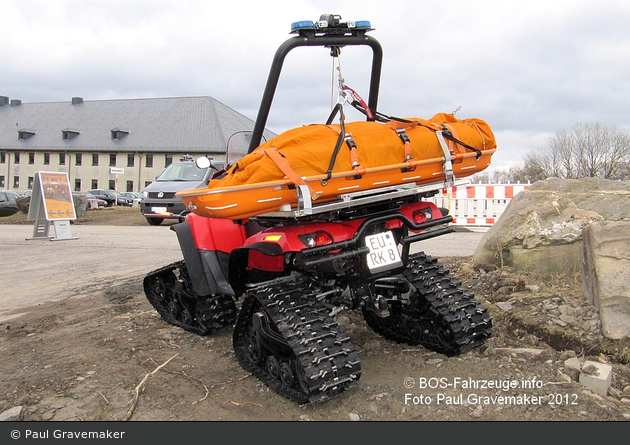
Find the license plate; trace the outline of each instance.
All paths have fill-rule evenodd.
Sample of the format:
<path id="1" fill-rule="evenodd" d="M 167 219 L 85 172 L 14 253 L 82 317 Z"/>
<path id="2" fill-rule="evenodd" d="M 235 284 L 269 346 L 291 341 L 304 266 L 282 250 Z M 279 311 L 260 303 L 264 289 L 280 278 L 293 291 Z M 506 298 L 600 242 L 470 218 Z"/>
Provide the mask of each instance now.
<path id="1" fill-rule="evenodd" d="M 397 267 L 402 266 L 402 262 L 397 244 L 391 231 L 388 231 L 372 235 L 366 236 L 366 245 L 369 249 L 366 259 L 367 265 L 371 272 L 378 272 Z"/>
<path id="2" fill-rule="evenodd" d="M 165 207 L 151 207 L 151 211 L 158 213 L 162 213 L 167 211 L 167 208 Z"/>

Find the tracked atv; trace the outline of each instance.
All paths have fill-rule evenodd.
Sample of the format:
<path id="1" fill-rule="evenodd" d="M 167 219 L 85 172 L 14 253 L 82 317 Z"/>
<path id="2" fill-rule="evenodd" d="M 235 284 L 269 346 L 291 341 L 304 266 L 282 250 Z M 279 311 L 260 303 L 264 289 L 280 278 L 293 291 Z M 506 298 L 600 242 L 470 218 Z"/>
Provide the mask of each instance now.
<path id="1" fill-rule="evenodd" d="M 200 335 L 210 334 L 220 329 L 233 326 L 233 346 L 239 364 L 277 392 L 301 404 L 323 401 L 356 385 L 361 375 L 361 361 L 350 338 L 341 331 L 335 317 L 342 310 L 360 310 L 367 324 L 377 333 L 392 341 L 422 346 L 449 356 L 460 354 L 480 345 L 491 335 L 492 323 L 486 309 L 437 260 L 422 253 L 412 253 L 411 244 L 452 232 L 452 218 L 425 198 L 458 181 L 452 174 L 450 159 L 444 158 L 443 180 L 427 184 L 410 183 L 340 194 L 336 200 L 319 203 L 311 199 L 304 187 L 293 186 L 298 205 L 242 219 L 211 218 L 197 214 L 193 205 L 185 221 L 172 227 L 181 246 L 183 260 L 149 273 L 144 280 L 144 290 L 149 301 L 167 322 Z M 328 121 L 338 115 L 343 126 L 343 105 L 346 101 L 367 115 L 368 120 L 388 119 L 376 112 L 382 55 L 380 43 L 365 34 L 372 29 L 367 22 L 342 22 L 338 16 L 323 16 L 318 23 L 302 22 L 294 25 L 295 36 L 283 44 L 276 53 L 253 132 L 236 134 L 228 143 L 227 163 L 232 166 L 242 156 L 255 150 L 260 144 L 283 61 L 289 51 L 299 46 L 319 46 L 329 48 L 333 57 L 338 57 L 343 46 L 368 45 L 373 52 L 369 101 L 365 102 L 356 95 L 345 101 L 347 89 L 340 87 L 340 99 Z"/>

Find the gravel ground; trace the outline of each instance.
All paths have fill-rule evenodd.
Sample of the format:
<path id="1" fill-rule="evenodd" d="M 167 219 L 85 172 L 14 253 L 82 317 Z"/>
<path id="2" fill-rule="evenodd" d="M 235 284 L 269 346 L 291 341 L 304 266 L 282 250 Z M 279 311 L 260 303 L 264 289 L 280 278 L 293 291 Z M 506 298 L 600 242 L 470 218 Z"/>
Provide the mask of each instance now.
<path id="1" fill-rule="evenodd" d="M 174 235 L 166 226 L 151 227 L 132 213 L 118 211 L 72 225 L 78 234 L 80 225 L 119 227 L 119 236 L 128 238 L 129 249 L 114 249 L 106 238 L 81 254 L 115 263 L 121 270 L 97 275 L 97 270 L 86 270 L 81 279 L 78 269 L 69 272 L 59 264 L 83 262 L 68 252 L 57 265 L 46 259 L 55 250 L 78 248 L 71 245 L 91 236 L 82 231 L 80 239 L 56 242 L 16 240 L 2 244 L 14 254 L 30 256 L 30 268 L 15 280 L 3 281 L 18 304 L 1 312 L 0 327 L 0 413 L 17 413 L 17 418 L 29 421 L 383 421 L 624 421 L 630 419 L 630 377 L 627 341 L 611 341 L 600 336 L 597 313 L 583 299 L 580 276 L 533 276 L 505 268 L 491 271 L 477 269 L 468 256 L 439 256 L 439 260 L 487 307 L 493 319 L 494 333 L 484 346 L 451 359 L 426 349 L 387 341 L 370 330 L 358 312 L 341 312 L 336 319 L 355 346 L 361 359 L 362 372 L 358 387 L 323 403 L 301 407 L 268 389 L 238 365 L 233 354 L 230 329 L 204 338 L 164 323 L 145 298 L 141 286 L 142 277 L 166 260 L 161 255 L 177 256 L 177 246 L 169 245 Z M 580 383 L 580 374 L 588 360 L 612 366 L 611 387 L 607 394 L 598 394 Z M 136 226 L 149 234 L 144 241 L 139 234 L 132 240 L 120 226 Z M 35 295 L 48 292 L 55 297 L 36 302 Z M 155 242 L 165 246 L 162 251 L 148 245 Z M 0 225 L 0 234 L 10 230 Z M 44 269 L 46 278 L 36 275 Z"/>

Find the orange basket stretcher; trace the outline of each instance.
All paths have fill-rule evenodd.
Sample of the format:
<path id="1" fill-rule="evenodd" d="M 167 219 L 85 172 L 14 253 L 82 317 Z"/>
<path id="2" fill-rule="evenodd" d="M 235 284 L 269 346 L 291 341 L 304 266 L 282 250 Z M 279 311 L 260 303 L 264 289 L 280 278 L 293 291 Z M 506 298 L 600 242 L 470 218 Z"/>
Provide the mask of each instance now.
<path id="1" fill-rule="evenodd" d="M 201 216 L 236 220 L 273 213 L 280 215 L 298 217 L 356 204 L 356 199 L 365 200 L 391 199 L 400 196 L 425 193 L 454 185 L 460 179 L 470 176 L 487 168 L 497 147 L 493 132 L 485 121 L 475 118 L 460 120 L 452 114 L 439 113 L 429 120 L 410 118 L 383 123 L 371 121 L 347 123 L 343 126 L 316 124 L 291 129 L 264 143 L 230 167 L 223 176 L 211 180 L 208 186 L 177 193 L 190 211 Z M 338 142 L 342 137 L 344 143 L 340 150 Z"/>

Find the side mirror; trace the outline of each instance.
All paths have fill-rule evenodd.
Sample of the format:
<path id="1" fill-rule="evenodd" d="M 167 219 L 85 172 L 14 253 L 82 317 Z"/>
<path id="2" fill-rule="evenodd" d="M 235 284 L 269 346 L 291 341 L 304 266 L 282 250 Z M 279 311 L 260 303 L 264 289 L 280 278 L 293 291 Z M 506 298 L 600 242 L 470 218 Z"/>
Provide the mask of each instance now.
<path id="1" fill-rule="evenodd" d="M 210 167 L 212 165 L 211 161 L 208 157 L 204 156 L 197 158 L 195 162 L 198 168 L 202 169 L 206 169 Z"/>

